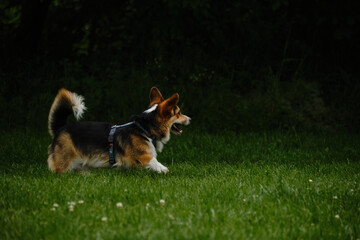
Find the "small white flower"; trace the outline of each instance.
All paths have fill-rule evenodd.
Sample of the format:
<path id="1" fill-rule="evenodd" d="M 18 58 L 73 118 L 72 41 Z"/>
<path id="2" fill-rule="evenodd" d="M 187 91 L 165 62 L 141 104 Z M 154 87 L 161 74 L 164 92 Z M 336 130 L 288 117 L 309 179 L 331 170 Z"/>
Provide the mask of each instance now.
<path id="1" fill-rule="evenodd" d="M 335 218 L 338 219 L 341 217 L 337 214 L 336 216 L 335 214 Z"/>
<path id="2" fill-rule="evenodd" d="M 121 202 L 117 202 L 119 203 L 116 203 L 116 207 L 121 208 L 123 207 L 123 204 Z"/>
<path id="3" fill-rule="evenodd" d="M 147 211 L 150 206 L 150 204 L 148 203 L 146 203 L 146 209 Z"/>
<path id="4" fill-rule="evenodd" d="M 53 207 L 59 207 L 59 206 L 56 202 L 55 204 L 54 202 Z"/>
<path id="5" fill-rule="evenodd" d="M 311 179 L 309 179 L 309 182 L 312 183 L 314 181 Z"/>
<path id="6" fill-rule="evenodd" d="M 72 205 L 69 206 L 69 211 L 72 212 L 74 211 L 74 206 Z"/>
<path id="7" fill-rule="evenodd" d="M 337 196 L 333 196 L 333 199 L 338 199 L 338 197 Z"/>
<path id="8" fill-rule="evenodd" d="M 164 199 L 160 199 L 160 205 L 163 206 L 165 205 L 165 200 Z"/>
<path id="9" fill-rule="evenodd" d="M 56 208 L 52 207 L 54 208 L 49 209 L 52 211 L 56 211 Z"/>
<path id="10" fill-rule="evenodd" d="M 351 192 L 354 192 L 354 189 L 350 189 Z"/>
<path id="11" fill-rule="evenodd" d="M 124 189 L 124 192 L 127 192 L 127 189 Z"/>
<path id="12" fill-rule="evenodd" d="M 68 205 L 73 206 L 76 204 L 75 202 L 71 201 L 72 202 L 68 202 Z"/>
<path id="13" fill-rule="evenodd" d="M 103 217 L 102 216 L 101 221 L 106 222 L 107 221 L 107 217 Z"/>
<path id="14" fill-rule="evenodd" d="M 85 202 L 83 200 L 79 200 L 78 202 L 79 204 L 83 204 Z"/>
<path id="15" fill-rule="evenodd" d="M 243 202 L 245 203 L 247 201 L 244 197 Z"/>

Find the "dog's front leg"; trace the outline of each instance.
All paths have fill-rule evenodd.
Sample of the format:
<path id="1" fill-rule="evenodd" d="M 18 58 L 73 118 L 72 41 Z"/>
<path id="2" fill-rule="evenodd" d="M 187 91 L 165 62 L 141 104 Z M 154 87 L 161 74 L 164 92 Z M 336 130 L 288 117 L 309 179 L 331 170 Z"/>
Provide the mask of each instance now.
<path id="1" fill-rule="evenodd" d="M 167 173 L 169 171 L 167 167 L 163 166 L 161 163 L 157 161 L 157 159 L 153 157 L 148 164 L 147 166 L 146 164 L 146 168 L 149 169 L 153 170 L 159 173 L 163 173 L 161 172 Z"/>
<path id="2" fill-rule="evenodd" d="M 141 164 L 142 163 L 145 167 L 147 169 L 149 169 L 155 171 L 159 173 L 166 173 L 169 171 L 167 167 L 163 166 L 160 162 L 158 162 L 156 158 L 149 154 L 147 154 L 140 157 Z"/>

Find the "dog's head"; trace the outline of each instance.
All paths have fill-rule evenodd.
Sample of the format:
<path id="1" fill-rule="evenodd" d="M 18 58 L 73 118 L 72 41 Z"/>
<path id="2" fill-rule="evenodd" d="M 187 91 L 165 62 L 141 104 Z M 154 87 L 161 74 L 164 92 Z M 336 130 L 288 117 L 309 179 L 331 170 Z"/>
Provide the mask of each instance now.
<path id="1" fill-rule="evenodd" d="M 170 136 L 170 132 L 177 135 L 181 135 L 182 131 L 179 127 L 179 125 L 189 125 L 191 118 L 181 113 L 178 105 L 179 99 L 179 94 L 175 93 L 169 99 L 164 99 L 161 93 L 156 87 L 152 87 L 149 94 L 150 100 L 149 109 L 144 112 L 145 113 L 153 115 L 153 124 L 152 131 L 161 139 L 168 140 Z"/>

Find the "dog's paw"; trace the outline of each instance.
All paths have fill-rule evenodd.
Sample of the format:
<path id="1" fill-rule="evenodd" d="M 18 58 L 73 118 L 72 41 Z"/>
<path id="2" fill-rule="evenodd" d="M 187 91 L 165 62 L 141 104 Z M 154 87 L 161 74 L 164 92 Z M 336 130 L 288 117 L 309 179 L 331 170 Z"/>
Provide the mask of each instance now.
<path id="1" fill-rule="evenodd" d="M 165 173 L 165 174 L 169 171 L 167 167 L 163 166 L 160 162 L 156 161 L 158 160 L 154 158 L 152 159 L 151 160 L 146 167 L 148 169 L 150 169 L 159 173 Z"/>
<path id="2" fill-rule="evenodd" d="M 168 168 L 162 165 L 162 167 L 160 171 L 158 172 L 161 173 L 165 173 L 165 174 L 169 171 Z"/>

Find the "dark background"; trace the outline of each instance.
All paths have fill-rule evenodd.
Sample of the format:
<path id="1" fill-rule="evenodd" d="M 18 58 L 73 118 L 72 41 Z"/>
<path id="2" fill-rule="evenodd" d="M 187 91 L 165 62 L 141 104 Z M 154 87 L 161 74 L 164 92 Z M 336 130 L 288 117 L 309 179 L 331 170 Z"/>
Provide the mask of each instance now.
<path id="1" fill-rule="evenodd" d="M 40 131 L 46 131 L 48 111 L 59 88 L 64 87 L 85 97 L 88 108 L 85 119 L 121 123 L 126 122 L 132 114 L 141 112 L 147 107 L 149 89 L 155 85 L 168 97 L 177 91 L 180 95 L 180 106 L 184 112 L 193 118 L 192 128 L 214 131 L 232 130 L 239 131 L 260 131 L 278 129 L 294 129 L 308 131 L 359 131 L 360 122 L 359 83 L 359 47 L 360 11 L 355 1 L 249 0 L 240 1 L 172 0 L 153 1 L 143 0 L 120 1 L 78 0 L 0 0 L 0 67 L 1 101 L 0 108 L 2 129 L 11 129 L 24 126 Z"/>

